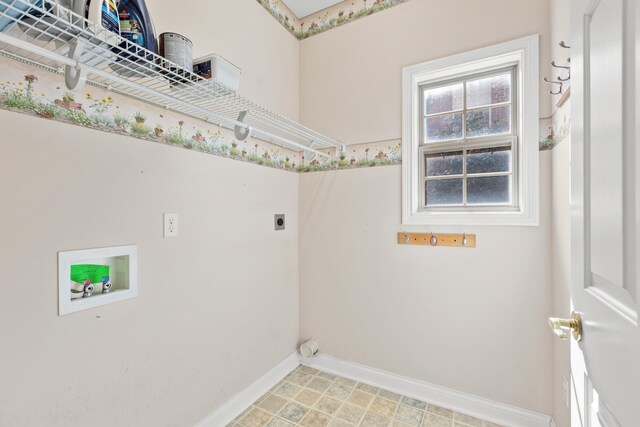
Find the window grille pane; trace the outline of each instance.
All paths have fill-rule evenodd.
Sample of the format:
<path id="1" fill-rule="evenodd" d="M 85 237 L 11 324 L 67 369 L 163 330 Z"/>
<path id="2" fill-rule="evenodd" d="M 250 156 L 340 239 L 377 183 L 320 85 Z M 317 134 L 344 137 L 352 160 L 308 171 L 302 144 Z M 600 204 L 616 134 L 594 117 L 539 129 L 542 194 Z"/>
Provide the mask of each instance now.
<path id="1" fill-rule="evenodd" d="M 462 179 L 438 179 L 436 180 L 430 180 L 426 181 L 425 190 L 425 198 L 427 206 L 447 205 L 461 205 L 463 202 L 463 183 Z"/>
<path id="2" fill-rule="evenodd" d="M 510 176 L 494 176 L 492 177 L 484 177 L 468 178 L 467 183 L 467 204 L 510 204 Z"/>
<path id="3" fill-rule="evenodd" d="M 492 148 L 473 150 L 469 150 L 467 154 L 467 173 L 470 174 L 484 173 L 505 172 L 511 171 L 511 159 L 512 153 L 510 147 L 497 147 Z"/>
<path id="4" fill-rule="evenodd" d="M 459 83 L 454 85 L 443 87 L 426 90 L 424 93 L 425 109 L 425 115 L 448 112 L 463 109 L 463 84 Z"/>
<path id="5" fill-rule="evenodd" d="M 457 175 L 461 175 L 463 172 L 463 154 L 461 150 L 457 152 L 441 153 L 431 153 L 425 155 L 425 166 L 426 176 L 436 176 Z"/>
<path id="6" fill-rule="evenodd" d="M 467 92 L 466 98 L 467 102 L 467 108 L 472 108 L 482 106 L 486 106 L 499 103 L 510 102 L 511 98 L 511 73 L 484 78 L 467 82 L 466 88 Z"/>
<path id="7" fill-rule="evenodd" d="M 506 134 L 510 132 L 511 126 L 511 110 L 510 105 L 471 111 L 467 112 L 466 120 L 467 134 L 468 137 L 476 137 L 493 135 Z"/>
<path id="8" fill-rule="evenodd" d="M 463 132 L 463 113 L 454 113 L 439 116 L 431 117 L 425 119 L 425 126 L 426 133 L 425 143 L 434 142 L 461 139 Z"/>

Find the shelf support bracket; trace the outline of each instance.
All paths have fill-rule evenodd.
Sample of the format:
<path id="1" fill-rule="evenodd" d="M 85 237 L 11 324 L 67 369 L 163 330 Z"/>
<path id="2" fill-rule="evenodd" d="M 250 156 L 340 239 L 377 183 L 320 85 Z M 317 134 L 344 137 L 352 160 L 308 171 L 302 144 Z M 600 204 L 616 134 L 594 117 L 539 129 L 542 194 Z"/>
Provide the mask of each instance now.
<path id="1" fill-rule="evenodd" d="M 80 60 L 81 56 L 85 50 L 86 42 L 79 38 L 76 38 L 70 42 L 70 50 L 68 56 L 71 59 L 77 64 L 75 66 L 65 65 L 65 83 L 67 88 L 72 91 L 80 90 L 85 86 L 87 75 L 87 71 L 80 66 Z"/>
<path id="2" fill-rule="evenodd" d="M 313 160 L 317 159 L 318 155 L 316 150 L 305 150 L 304 154 L 305 158 L 309 163 L 315 161 Z M 308 147 L 309 149 L 313 149 L 314 147 L 315 141 L 313 140 L 312 139 Z"/>
<path id="3" fill-rule="evenodd" d="M 234 128 L 234 132 L 235 138 L 239 141 L 243 141 L 247 139 L 252 133 L 252 128 L 249 126 L 243 128 L 237 124 Z M 247 111 L 240 111 L 237 121 L 242 123 L 245 118 L 247 114 Z"/>

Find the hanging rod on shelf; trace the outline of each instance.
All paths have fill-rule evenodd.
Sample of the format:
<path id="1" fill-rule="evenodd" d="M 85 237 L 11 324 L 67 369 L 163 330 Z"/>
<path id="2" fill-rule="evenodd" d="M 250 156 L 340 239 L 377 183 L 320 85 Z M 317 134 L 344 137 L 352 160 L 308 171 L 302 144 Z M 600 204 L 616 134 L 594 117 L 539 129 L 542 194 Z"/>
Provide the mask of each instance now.
<path id="1" fill-rule="evenodd" d="M 27 63 L 49 70 L 64 71 L 67 88 L 80 91 L 85 82 L 159 106 L 169 109 L 233 130 L 237 138 L 242 140 L 252 136 L 293 150 L 303 150 L 316 156 L 332 157 L 321 150 L 332 149 L 344 151 L 344 145 L 294 121 L 254 103 L 218 83 L 208 80 L 105 29 L 61 6 L 54 0 L 0 0 L 0 54 Z"/>

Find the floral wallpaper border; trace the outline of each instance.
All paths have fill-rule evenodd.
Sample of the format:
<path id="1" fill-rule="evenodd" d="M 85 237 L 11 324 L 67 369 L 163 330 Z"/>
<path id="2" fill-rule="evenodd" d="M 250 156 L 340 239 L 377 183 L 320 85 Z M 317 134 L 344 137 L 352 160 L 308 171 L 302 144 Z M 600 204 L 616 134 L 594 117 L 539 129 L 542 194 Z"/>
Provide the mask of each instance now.
<path id="1" fill-rule="evenodd" d="M 322 150 L 332 157 L 305 158 L 305 154 L 256 139 L 236 141 L 232 130 L 223 128 L 127 97 L 114 94 L 99 88 L 87 87 L 82 94 L 70 92 L 59 86 L 60 75 L 37 71 L 34 67 L 0 58 L 0 67 L 5 81 L 0 80 L 0 108 L 33 116 L 183 148 L 293 172 L 309 172 L 393 165 L 401 165 L 401 139 L 369 143 L 348 145 L 345 152 L 339 152 L 335 149 Z M 551 149 L 568 135 L 570 126 L 568 115 L 561 108 L 552 116 L 540 119 L 540 150 Z M 4 63 L 11 61 L 10 67 Z"/>
<path id="2" fill-rule="evenodd" d="M 312 36 L 329 30 L 389 8 L 403 3 L 410 0 L 346 0 L 336 5 L 301 19 L 297 18 L 285 4 L 280 0 L 257 0 L 269 13 L 293 35 L 299 40 L 305 39 Z"/>
<path id="3" fill-rule="evenodd" d="M 27 114 L 32 116 L 178 147 L 293 172 L 303 172 L 401 164 L 399 141 L 356 145 L 349 146 L 346 152 L 338 153 L 336 149 L 324 150 L 331 158 L 320 157 L 305 158 L 305 153 L 292 150 L 260 140 L 250 138 L 244 141 L 235 140 L 233 131 L 193 118 L 95 87 L 87 86 L 82 93 L 74 93 L 60 86 L 60 75 L 43 71 L 23 63 L 17 63 L 5 58 L 0 58 L 0 109 Z"/>
<path id="4" fill-rule="evenodd" d="M 552 115 L 541 119 L 541 135 L 547 134 L 547 137 L 541 136 L 540 141 L 540 151 L 551 150 L 570 135 L 571 131 L 570 110 L 569 103 L 567 103 L 559 108 L 555 109 Z"/>

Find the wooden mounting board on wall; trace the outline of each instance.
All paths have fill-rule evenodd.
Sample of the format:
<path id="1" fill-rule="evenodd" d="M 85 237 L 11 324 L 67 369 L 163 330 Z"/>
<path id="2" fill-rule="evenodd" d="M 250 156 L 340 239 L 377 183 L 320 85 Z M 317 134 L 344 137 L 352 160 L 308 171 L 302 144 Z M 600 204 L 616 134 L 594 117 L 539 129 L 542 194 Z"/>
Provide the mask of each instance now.
<path id="1" fill-rule="evenodd" d="M 420 233 L 398 232 L 397 239 L 398 244 L 418 245 L 437 246 L 457 247 L 476 248 L 476 234 L 455 234 L 433 233 Z M 466 243 L 464 241 L 466 237 Z"/>

